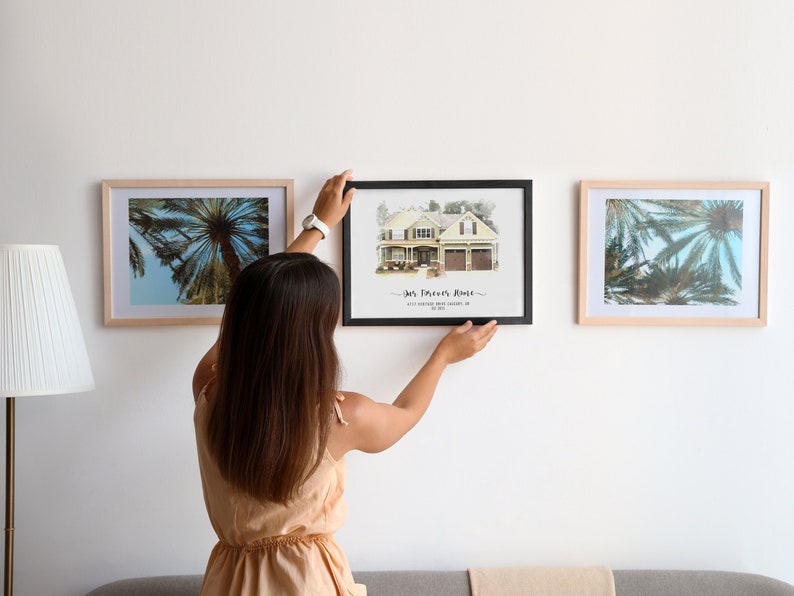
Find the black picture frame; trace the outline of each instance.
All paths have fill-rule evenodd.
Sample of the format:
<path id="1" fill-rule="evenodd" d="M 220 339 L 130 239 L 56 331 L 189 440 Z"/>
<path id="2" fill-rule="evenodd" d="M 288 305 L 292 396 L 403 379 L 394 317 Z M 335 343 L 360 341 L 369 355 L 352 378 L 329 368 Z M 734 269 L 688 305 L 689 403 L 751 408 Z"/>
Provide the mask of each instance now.
<path id="1" fill-rule="evenodd" d="M 468 320 L 478 325 L 495 319 L 502 325 L 528 325 L 532 323 L 532 180 L 499 180 L 352 181 L 347 186 L 356 188 L 356 195 L 343 221 L 343 326 L 457 326 Z"/>

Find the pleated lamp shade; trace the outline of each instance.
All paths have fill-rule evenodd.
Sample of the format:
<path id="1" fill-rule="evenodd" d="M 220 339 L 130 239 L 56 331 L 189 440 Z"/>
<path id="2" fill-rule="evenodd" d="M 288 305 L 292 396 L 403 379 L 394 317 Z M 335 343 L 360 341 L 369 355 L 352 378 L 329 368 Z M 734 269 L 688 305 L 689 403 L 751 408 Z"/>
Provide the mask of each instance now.
<path id="1" fill-rule="evenodd" d="M 57 246 L 39 245 L 0 245 L 0 397 L 19 397 L 82 392 L 94 389 L 94 381 L 84 341 L 60 251 Z"/>

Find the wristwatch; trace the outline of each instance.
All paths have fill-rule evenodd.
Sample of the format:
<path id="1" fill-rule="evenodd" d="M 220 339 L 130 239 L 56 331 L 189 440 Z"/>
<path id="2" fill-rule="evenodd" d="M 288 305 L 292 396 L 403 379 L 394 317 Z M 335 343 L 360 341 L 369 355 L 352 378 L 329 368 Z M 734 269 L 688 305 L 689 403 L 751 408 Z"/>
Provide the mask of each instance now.
<path id="1" fill-rule="evenodd" d="M 322 221 L 313 213 L 303 219 L 302 226 L 305 230 L 309 230 L 314 228 L 318 230 L 323 234 L 323 238 L 327 237 L 330 231 L 329 227 Z"/>

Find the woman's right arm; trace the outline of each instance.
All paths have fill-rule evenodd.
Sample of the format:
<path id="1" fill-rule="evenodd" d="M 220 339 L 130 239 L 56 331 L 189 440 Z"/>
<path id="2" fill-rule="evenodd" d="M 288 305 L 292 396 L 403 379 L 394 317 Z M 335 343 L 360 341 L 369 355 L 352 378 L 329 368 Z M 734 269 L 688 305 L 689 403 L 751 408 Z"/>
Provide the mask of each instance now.
<path id="1" fill-rule="evenodd" d="M 371 453 L 382 451 L 393 445 L 418 423 L 426 411 L 432 399 L 441 376 L 448 365 L 467 359 L 483 349 L 497 331 L 496 320 L 475 328 L 470 321 L 453 329 L 442 339 L 425 364 L 391 404 L 376 402 L 366 396 L 356 393 L 344 393 L 345 399 L 341 406 L 347 425 L 334 425 L 328 447 L 332 455 L 337 458 L 351 450 L 359 450 Z"/>

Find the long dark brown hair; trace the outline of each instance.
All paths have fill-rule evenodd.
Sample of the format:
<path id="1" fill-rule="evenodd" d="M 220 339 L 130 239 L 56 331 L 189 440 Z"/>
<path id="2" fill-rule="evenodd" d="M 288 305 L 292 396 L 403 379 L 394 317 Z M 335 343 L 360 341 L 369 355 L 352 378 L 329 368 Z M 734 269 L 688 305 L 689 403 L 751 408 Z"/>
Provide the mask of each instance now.
<path id="1" fill-rule="evenodd" d="M 221 330 L 216 385 L 208 427 L 209 445 L 224 478 L 237 488 L 257 498 L 284 503 L 291 499 L 321 462 L 327 442 L 340 372 L 340 364 L 333 337 L 339 315 L 340 291 L 338 279 L 330 267 L 309 253 L 280 253 L 257 260 L 242 271 L 232 287 L 226 306 Z"/>

